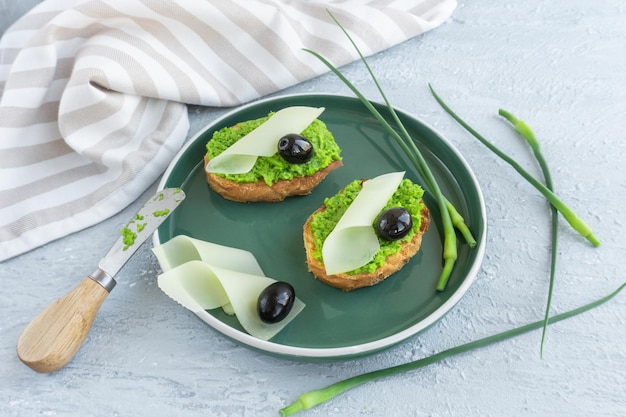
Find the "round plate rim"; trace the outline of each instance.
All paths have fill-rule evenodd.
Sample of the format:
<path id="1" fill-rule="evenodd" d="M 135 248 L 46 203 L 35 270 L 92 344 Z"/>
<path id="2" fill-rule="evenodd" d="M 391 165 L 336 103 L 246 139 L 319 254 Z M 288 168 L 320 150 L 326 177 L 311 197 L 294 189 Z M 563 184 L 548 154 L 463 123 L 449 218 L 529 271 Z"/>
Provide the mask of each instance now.
<path id="1" fill-rule="evenodd" d="M 442 133 L 420 118 L 394 105 L 395 110 L 416 121 L 434 133 L 448 148 L 455 156 L 468 174 L 475 188 L 482 221 L 482 229 L 476 246 L 473 250 L 477 251 L 475 259 L 458 289 L 439 307 L 424 319 L 405 329 L 392 335 L 370 342 L 347 346 L 328 348 L 313 348 L 285 345 L 259 339 L 232 327 L 205 311 L 193 313 L 215 330 L 232 339 L 251 348 L 280 356 L 309 359 L 335 359 L 355 357 L 377 352 L 395 345 L 419 333 L 433 324 L 441 318 L 457 304 L 474 282 L 482 263 L 485 253 L 486 230 L 487 226 L 485 203 L 481 188 L 474 173 L 461 153 Z M 182 156 L 206 130 L 239 112 L 248 108 L 267 104 L 273 101 L 304 97 L 335 98 L 359 101 L 356 97 L 333 93 L 294 93 L 267 97 L 238 106 L 206 124 L 187 141 L 170 162 L 158 185 L 156 190 L 163 190 L 170 175 Z M 153 235 L 153 247 L 161 244 L 157 229 Z"/>

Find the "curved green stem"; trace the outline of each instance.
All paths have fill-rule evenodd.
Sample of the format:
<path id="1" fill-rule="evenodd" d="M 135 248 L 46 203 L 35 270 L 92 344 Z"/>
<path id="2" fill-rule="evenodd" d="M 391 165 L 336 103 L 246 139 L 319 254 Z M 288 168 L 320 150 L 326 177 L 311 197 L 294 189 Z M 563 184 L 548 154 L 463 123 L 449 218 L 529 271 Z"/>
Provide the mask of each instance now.
<path id="1" fill-rule="evenodd" d="M 554 190 L 551 174 L 546 161 L 541 151 L 539 143 L 533 131 L 527 123 L 518 119 L 509 112 L 499 108 L 499 115 L 503 117 L 510 122 L 518 133 L 524 138 L 531 148 L 543 174 L 546 187 L 552 191 Z M 550 273 L 548 295 L 546 304 L 540 348 L 540 357 L 543 357 L 543 353 L 545 342 L 554 288 L 557 256 L 558 252 L 558 212 L 554 206 L 550 205 L 551 213 L 551 250 Z"/>
<path id="2" fill-rule="evenodd" d="M 532 323 L 445 350 L 434 355 L 411 362 L 359 375 L 336 383 L 324 388 L 308 392 L 302 395 L 293 403 L 278 411 L 281 416 L 286 417 L 328 401 L 348 390 L 371 381 L 418 369 L 443 360 L 449 357 L 463 353 L 509 339 L 540 328 L 544 325 L 543 319 Z M 548 323 L 553 324 L 588 311 L 605 303 L 620 293 L 626 286 L 626 281 L 620 287 L 606 296 L 577 308 L 554 316 L 548 319 Z"/>
<path id="3" fill-rule="evenodd" d="M 592 229 L 549 189 L 526 171 L 515 161 L 482 136 L 452 111 L 436 93 L 429 83 L 429 87 L 433 96 L 446 112 L 451 116 L 470 133 L 494 153 L 510 165 L 532 185 L 546 197 L 549 201 L 562 215 L 571 226 L 575 230 L 589 241 L 594 246 L 599 246 L 600 242 L 593 234 Z"/>

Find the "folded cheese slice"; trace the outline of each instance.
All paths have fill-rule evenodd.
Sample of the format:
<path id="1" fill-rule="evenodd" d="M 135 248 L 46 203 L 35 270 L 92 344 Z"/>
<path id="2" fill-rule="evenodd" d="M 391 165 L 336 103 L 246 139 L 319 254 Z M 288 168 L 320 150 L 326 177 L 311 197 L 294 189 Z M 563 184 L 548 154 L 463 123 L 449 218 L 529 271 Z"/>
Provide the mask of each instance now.
<path id="1" fill-rule="evenodd" d="M 322 257 L 326 272 L 329 275 L 347 272 L 358 268 L 370 262 L 380 248 L 377 235 L 373 226 L 375 219 L 396 191 L 406 172 L 396 172 L 394 173 L 384 174 L 364 182 L 361 190 L 322 245 Z"/>
<path id="2" fill-rule="evenodd" d="M 240 174 L 250 172 L 259 156 L 268 157 L 274 155 L 277 151 L 277 144 L 280 138 L 291 133 L 301 134 L 325 109 L 301 106 L 295 106 L 282 109 L 275 113 L 266 121 L 258 127 L 240 139 L 220 154 L 210 160 L 206 167 L 206 171 L 211 173 L 232 174 Z"/>
<path id="3" fill-rule="evenodd" d="M 265 276 L 256 259 L 250 252 L 180 235 L 152 249 L 164 272 L 158 276 L 158 285 L 168 296 L 186 308 L 197 314 L 205 310 L 221 308 L 228 314 L 234 314 L 244 329 L 251 335 L 263 340 L 271 339 L 296 317 L 306 305 L 297 297 L 289 314 L 280 322 L 267 324 L 259 319 L 256 309 L 257 301 L 262 291 L 277 280 Z"/>

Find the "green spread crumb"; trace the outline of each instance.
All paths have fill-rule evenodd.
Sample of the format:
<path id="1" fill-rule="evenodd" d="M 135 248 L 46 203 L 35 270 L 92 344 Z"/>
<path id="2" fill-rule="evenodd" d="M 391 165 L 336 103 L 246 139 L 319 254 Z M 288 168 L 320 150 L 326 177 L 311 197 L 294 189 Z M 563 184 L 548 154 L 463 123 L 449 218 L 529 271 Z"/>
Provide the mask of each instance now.
<path id="1" fill-rule="evenodd" d="M 170 212 L 170 210 L 169 209 L 166 209 L 162 210 L 155 211 L 151 214 L 156 217 L 167 216 Z"/>
<path id="2" fill-rule="evenodd" d="M 336 143 L 332 134 L 321 120 L 315 119 L 303 132 L 298 132 L 312 143 L 314 150 L 313 157 L 305 164 L 293 164 L 288 162 L 277 153 L 269 157 L 259 157 L 252 170 L 244 174 L 218 174 L 219 176 L 238 183 L 250 183 L 262 180 L 269 186 L 280 180 L 289 180 L 299 177 L 309 176 L 325 168 L 333 162 L 341 159 L 340 155 L 341 150 Z M 267 120 L 275 113 L 271 112 L 268 116 L 257 119 L 241 122 L 233 127 L 225 127 L 214 133 L 212 138 L 206 145 L 208 158 L 212 159 Z"/>
<path id="3" fill-rule="evenodd" d="M 183 192 L 181 188 L 180 187 L 176 187 L 178 188 L 175 188 L 174 195 L 179 194 Z M 175 202 L 178 203 L 184 199 L 185 197 L 183 194 L 182 198 L 179 198 L 175 199 Z"/>
<path id="4" fill-rule="evenodd" d="M 372 261 L 365 265 L 348 273 L 348 274 L 371 273 L 384 264 L 387 257 L 399 251 L 403 242 L 410 241 L 421 226 L 421 212 L 423 208 L 422 198 L 424 191 L 420 186 L 407 179 L 403 179 L 398 188 L 381 212 L 394 207 L 404 207 L 411 213 L 413 220 L 413 226 L 411 230 L 404 238 L 394 241 L 387 241 L 379 238 L 380 248 Z M 342 192 L 325 199 L 324 203 L 326 210 L 320 212 L 313 216 L 311 227 L 315 241 L 316 250 L 311 255 L 318 260 L 323 262 L 321 250 L 323 243 L 349 206 L 361 190 L 361 180 L 355 180 L 345 187 Z"/>
<path id="5" fill-rule="evenodd" d="M 135 240 L 137 236 L 137 234 L 131 230 L 128 226 L 125 226 L 120 232 L 120 233 L 123 237 L 123 241 L 124 245 L 123 250 L 126 250 L 135 243 Z"/>
<path id="6" fill-rule="evenodd" d="M 140 233 L 144 229 L 147 224 L 148 223 L 139 223 L 141 224 L 137 224 L 137 233 Z"/>

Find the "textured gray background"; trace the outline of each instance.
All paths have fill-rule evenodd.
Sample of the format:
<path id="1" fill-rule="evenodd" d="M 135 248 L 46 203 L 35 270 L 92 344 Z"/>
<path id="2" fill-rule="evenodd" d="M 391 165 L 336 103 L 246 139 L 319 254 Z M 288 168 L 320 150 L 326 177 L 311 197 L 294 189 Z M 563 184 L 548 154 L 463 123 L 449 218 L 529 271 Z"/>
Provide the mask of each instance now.
<path id="1" fill-rule="evenodd" d="M 171 302 L 156 286 L 157 265 L 146 244 L 119 275 L 118 286 L 104 305 L 85 346 L 65 369 L 51 375 L 39 375 L 20 363 L 14 354 L 17 337 L 30 320 L 52 300 L 68 291 L 91 271 L 115 234 L 140 203 L 101 224 L 0 264 L 0 416 L 272 416 L 302 393 L 360 373 L 416 359 L 541 318 L 545 304 L 549 266 L 549 213 L 542 197 L 453 122 L 432 100 L 425 84 L 430 81 L 458 112 L 534 172 L 538 172 L 527 150 L 496 115 L 498 107 L 507 108 L 533 125 L 551 167 L 557 192 L 591 224 L 604 245 L 594 250 L 562 223 L 559 269 L 553 307 L 557 313 L 578 306 L 610 292 L 624 281 L 626 180 L 626 139 L 624 134 L 626 106 L 626 4 L 623 0 L 485 1 L 461 1 L 451 20 L 439 28 L 369 59 L 394 105 L 418 115 L 443 132 L 459 148 L 474 169 L 485 195 L 489 229 L 487 254 L 477 280 L 462 301 L 436 325 L 401 345 L 367 358 L 326 364 L 294 362 L 251 351 L 218 335 L 190 313 Z M 492 416 L 623 417 L 626 413 L 626 293 L 603 307 L 550 327 L 544 359 L 538 358 L 539 331 L 451 359 L 427 368 L 363 386 L 301 415 L 306 416 L 450 416 L 481 417 Z M 326 75 L 283 92 L 348 92 L 334 76 Z M 38 1 L 2 0 L 1 31 Z M 378 98 L 362 66 L 349 64 L 344 71 L 370 98 Z M 192 108 L 191 135 L 226 110 Z"/>

